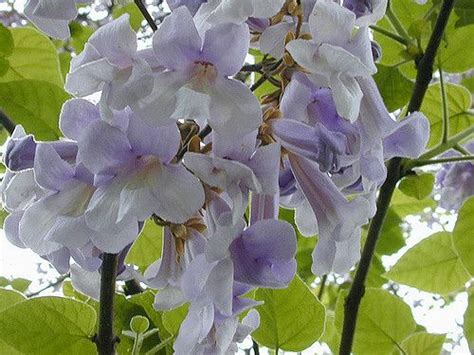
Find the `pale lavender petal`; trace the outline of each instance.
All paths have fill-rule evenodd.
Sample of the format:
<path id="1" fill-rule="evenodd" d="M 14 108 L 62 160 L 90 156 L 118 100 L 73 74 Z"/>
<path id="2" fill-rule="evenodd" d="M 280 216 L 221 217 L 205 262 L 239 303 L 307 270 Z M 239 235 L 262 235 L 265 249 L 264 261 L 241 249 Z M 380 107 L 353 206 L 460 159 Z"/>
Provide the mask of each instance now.
<path id="1" fill-rule="evenodd" d="M 228 23 L 217 25 L 206 31 L 202 51 L 202 60 L 212 63 L 217 69 L 218 75 L 223 76 L 231 76 L 235 74 L 239 71 L 243 64 L 247 55 L 250 40 L 249 27 L 245 24 L 238 25 Z"/>
<path id="2" fill-rule="evenodd" d="M 37 183 L 44 188 L 54 191 L 60 190 L 64 185 L 67 182 L 74 177 L 74 170 L 70 164 L 62 159 L 56 151 L 47 143 L 41 143 L 37 145 L 34 166 L 35 178 Z"/>
<path id="3" fill-rule="evenodd" d="M 256 193 L 252 193 L 251 202 L 250 224 L 253 224 L 260 220 L 269 219 L 278 219 L 279 207 L 279 194 L 269 195 L 265 195 Z"/>
<path id="4" fill-rule="evenodd" d="M 125 133 L 119 129 L 108 124 L 102 121 L 97 121 L 90 124 L 86 129 L 79 143 L 78 159 L 92 172 L 96 174 L 113 171 L 113 169 L 126 163 L 135 157 L 132 152 L 132 148 Z"/>
<path id="5" fill-rule="evenodd" d="M 23 216 L 23 210 L 18 212 L 14 212 L 7 216 L 4 221 L 3 227 L 5 236 L 10 243 L 17 247 L 22 248 L 26 248 L 26 247 L 19 237 L 19 227 L 20 221 Z"/>
<path id="6" fill-rule="evenodd" d="M 85 99 L 72 99 L 65 102 L 62 107 L 59 124 L 62 131 L 66 137 L 77 141 L 89 124 L 100 119 L 100 115 L 98 107 Z"/>
<path id="7" fill-rule="evenodd" d="M 153 46 L 158 62 L 163 66 L 169 69 L 176 70 L 184 70 L 189 68 L 199 57 L 201 49 L 202 43 L 201 39 L 197 31 L 192 17 L 188 9 L 184 6 L 178 8 L 167 17 L 153 36 Z"/>

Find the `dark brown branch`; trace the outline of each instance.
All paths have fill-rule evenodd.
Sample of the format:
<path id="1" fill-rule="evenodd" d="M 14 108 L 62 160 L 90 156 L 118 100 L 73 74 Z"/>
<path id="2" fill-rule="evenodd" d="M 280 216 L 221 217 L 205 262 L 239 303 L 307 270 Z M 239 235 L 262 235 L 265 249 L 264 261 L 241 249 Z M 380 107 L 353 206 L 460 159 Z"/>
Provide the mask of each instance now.
<path id="1" fill-rule="evenodd" d="M 155 21 L 148 11 L 145 4 L 141 1 L 143 0 L 134 0 L 135 3 L 144 17 L 151 28 L 152 28 L 153 32 L 155 32 L 158 28 L 155 22 Z"/>
<path id="2" fill-rule="evenodd" d="M 112 254 L 104 253 L 101 274 L 100 297 L 99 320 L 99 324 L 98 333 L 95 339 L 99 355 L 115 355 L 115 345 L 119 339 L 115 336 L 113 328 L 114 310 L 114 306 L 115 286 L 118 261 L 118 254 Z"/>
<path id="3" fill-rule="evenodd" d="M 0 110 L 0 124 L 8 131 L 10 135 L 12 134 L 14 130 L 16 125 L 15 124 L 5 113 Z"/>

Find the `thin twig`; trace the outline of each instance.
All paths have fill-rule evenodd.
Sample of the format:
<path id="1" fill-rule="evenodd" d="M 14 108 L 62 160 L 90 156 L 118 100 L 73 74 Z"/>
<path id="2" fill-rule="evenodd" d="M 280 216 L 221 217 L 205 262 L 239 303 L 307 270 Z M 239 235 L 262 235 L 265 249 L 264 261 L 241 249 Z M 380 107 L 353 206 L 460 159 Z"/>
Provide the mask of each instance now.
<path id="1" fill-rule="evenodd" d="M 377 203 L 377 211 L 370 223 L 360 262 L 344 306 L 344 322 L 343 326 L 339 353 L 342 355 L 347 355 L 351 354 L 360 303 L 365 292 L 365 283 L 375 249 L 390 203 L 395 187 L 402 175 L 401 173 L 402 159 L 397 156 L 388 162 L 387 173 L 387 177 L 381 188 Z M 418 64 L 418 70 L 415 84 L 408 108 L 409 113 L 419 110 L 432 77 L 434 60 L 439 46 L 450 14 L 454 5 L 454 0 L 445 0 L 428 43 L 425 53 Z"/>
<path id="2" fill-rule="evenodd" d="M 368 27 L 372 28 L 371 29 L 382 34 L 387 37 L 392 39 L 401 44 L 407 46 L 409 43 L 409 41 L 402 37 L 394 33 L 377 26 L 373 25 Z"/>
<path id="3" fill-rule="evenodd" d="M 155 22 L 155 21 L 148 11 L 145 4 L 141 1 L 143 0 L 134 0 L 135 3 L 144 17 L 151 28 L 152 28 L 153 32 L 155 32 L 158 28 Z"/>
<path id="4" fill-rule="evenodd" d="M 443 124 L 442 143 L 443 143 L 447 142 L 449 135 L 449 116 L 448 103 L 444 80 L 444 76 L 441 64 L 441 61 L 438 57 L 438 64 L 440 79 L 440 92 L 442 101 L 443 115 Z"/>
<path id="5" fill-rule="evenodd" d="M 115 336 L 113 328 L 115 286 L 118 260 L 118 254 L 114 254 L 104 253 L 101 274 L 100 295 L 99 318 L 99 324 L 98 333 L 94 340 L 96 344 L 99 355 L 111 355 L 115 354 L 115 345 L 119 338 Z"/>
<path id="6" fill-rule="evenodd" d="M 317 297 L 319 301 L 320 299 L 320 302 L 324 293 L 325 287 L 327 282 L 327 278 L 328 278 L 327 274 L 322 276 L 321 282 Z"/>
<path id="7" fill-rule="evenodd" d="M 14 130 L 16 125 L 15 124 L 5 113 L 0 110 L 0 124 L 7 130 L 10 135 L 12 134 Z"/>
<path id="8" fill-rule="evenodd" d="M 445 158 L 428 160 L 417 160 L 410 164 L 410 167 L 420 167 L 429 165 L 440 164 L 445 164 L 462 162 L 469 161 L 474 161 L 474 156 L 470 155 L 468 156 L 462 156 Z"/>
<path id="9" fill-rule="evenodd" d="M 50 283 L 39 290 L 28 294 L 27 297 L 30 298 L 36 296 L 49 289 L 49 288 L 53 288 L 61 284 L 65 279 L 69 277 L 69 274 L 65 274 L 58 277 L 55 282 Z"/>

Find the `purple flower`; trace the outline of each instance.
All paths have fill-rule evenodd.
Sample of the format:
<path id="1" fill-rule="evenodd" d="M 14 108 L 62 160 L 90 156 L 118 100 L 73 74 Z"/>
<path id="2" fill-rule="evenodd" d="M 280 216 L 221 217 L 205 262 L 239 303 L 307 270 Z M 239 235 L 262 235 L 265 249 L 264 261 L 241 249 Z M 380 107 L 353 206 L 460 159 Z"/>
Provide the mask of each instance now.
<path id="1" fill-rule="evenodd" d="M 330 0 L 322 0 L 317 2 L 309 19 L 309 26 L 313 39 L 309 41 L 300 39 L 289 42 L 286 48 L 298 64 L 313 74 L 312 79 L 321 86 L 330 87 L 339 115 L 353 122 L 357 119 L 361 99 L 363 95 L 361 88 L 355 78 L 360 77 L 368 77 L 376 72 L 370 48 L 370 41 L 367 27 L 361 27 L 353 37 L 353 32 L 356 20 L 354 13 Z"/>
<path id="2" fill-rule="evenodd" d="M 130 111 L 117 112 L 114 118 L 120 122 L 119 126 L 114 126 L 100 120 L 90 123 L 81 135 L 78 143 L 79 149 L 78 158 L 94 175 L 94 184 L 97 188 L 92 197 L 86 212 L 87 223 L 98 231 L 107 231 L 126 220 L 143 221 L 153 214 L 173 223 L 184 223 L 204 204 L 204 192 L 202 186 L 196 178 L 180 164 L 171 163 L 180 146 L 180 137 L 176 124 L 157 127 L 148 125 Z"/>
<path id="3" fill-rule="evenodd" d="M 249 33 L 247 24 L 236 25 L 228 23 L 216 25 L 205 32 L 203 39 L 199 35 L 191 15 L 185 7 L 180 7 L 165 19 L 153 38 L 153 46 L 157 62 L 166 70 L 155 75 L 155 84 L 151 94 L 131 107 L 137 114 L 148 122 L 164 124 L 171 119 L 196 119 L 202 128 L 206 120 L 215 132 L 225 139 L 235 141 L 258 128 L 262 119 L 260 106 L 256 98 L 244 84 L 228 77 L 238 72 L 245 60 L 249 44 Z"/>
<path id="4" fill-rule="evenodd" d="M 302 191 L 306 197 L 317 219 L 319 234 L 319 240 L 313 255 L 313 263 L 312 270 L 314 274 L 320 275 L 335 271 L 339 273 L 345 273 L 358 260 L 359 246 L 356 241 L 360 239 L 361 226 L 368 222 L 369 214 L 369 203 L 363 197 L 356 197 L 349 201 L 345 198 L 331 180 L 329 176 L 321 171 L 317 165 L 305 158 L 290 154 L 289 158 L 294 175 Z M 346 248 L 347 244 L 353 245 L 357 244 L 355 248 Z M 337 258 L 337 251 L 344 257 Z M 341 246 L 348 254 L 340 251 Z"/>
<path id="5" fill-rule="evenodd" d="M 52 37 L 60 39 L 67 39 L 70 35 L 69 26 L 69 22 L 76 18 L 78 12 L 77 11 L 76 5 L 82 3 L 89 3 L 93 1 L 81 0 L 65 0 L 61 1 L 49 0 L 28 0 L 25 6 L 24 12 L 25 16 L 41 30 Z"/>
<path id="6" fill-rule="evenodd" d="M 198 10 L 202 4 L 207 2 L 207 0 L 167 0 L 168 5 L 172 11 L 182 6 L 185 6 L 193 16 Z"/>
<path id="7" fill-rule="evenodd" d="M 65 87 L 67 91 L 79 97 L 83 97 L 102 90 L 100 103 L 101 113 L 104 119 L 111 121 L 113 114 L 111 109 L 121 110 L 147 95 L 151 92 L 153 85 L 152 69 L 145 59 L 137 51 L 137 36 L 130 26 L 128 13 L 111 22 L 99 28 L 88 40 L 82 53 L 72 59 L 70 72 L 67 76 Z"/>
<path id="8" fill-rule="evenodd" d="M 474 194 L 474 164 L 471 162 L 456 162 L 458 163 L 443 164 L 437 175 L 437 187 L 441 195 L 439 205 L 443 208 L 449 210 L 455 210 L 459 209 L 464 201 Z M 471 142 L 465 145 L 465 149 L 473 153 L 474 153 L 474 142 Z M 441 157 L 451 157 L 460 156 L 459 152 L 451 151 Z"/>

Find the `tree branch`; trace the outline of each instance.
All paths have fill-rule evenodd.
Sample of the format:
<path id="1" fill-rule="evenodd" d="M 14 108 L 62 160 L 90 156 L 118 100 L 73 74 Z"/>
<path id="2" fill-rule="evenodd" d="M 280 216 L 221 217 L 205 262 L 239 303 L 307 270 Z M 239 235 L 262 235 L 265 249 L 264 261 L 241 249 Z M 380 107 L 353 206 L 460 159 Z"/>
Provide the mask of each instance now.
<path id="1" fill-rule="evenodd" d="M 114 306 L 115 284 L 117 271 L 118 259 L 118 254 L 112 254 L 104 253 L 101 274 L 100 294 L 99 325 L 98 334 L 95 339 L 99 355 L 115 355 L 115 345 L 118 340 L 114 333 L 113 328 Z"/>
<path id="2" fill-rule="evenodd" d="M 5 113 L 0 110 L 0 124 L 8 131 L 10 135 L 12 134 L 14 130 L 16 125 L 15 124 Z"/>
<path id="3" fill-rule="evenodd" d="M 352 285 L 344 306 L 344 322 L 341 339 L 340 350 L 340 355 L 349 355 L 351 352 L 354 336 L 360 303 L 365 291 L 365 283 L 375 249 L 390 203 L 391 199 L 397 183 L 401 177 L 402 158 L 396 157 L 389 161 L 387 168 L 387 178 L 381 188 L 377 203 L 377 211 L 370 223 L 366 241 L 364 247 L 359 265 L 356 272 Z M 418 64 L 418 70 L 415 84 L 408 108 L 409 113 L 419 110 L 432 77 L 434 60 L 439 46 L 450 14 L 454 4 L 454 0 L 445 0 L 444 2 L 427 46 L 426 51 Z"/>
<path id="4" fill-rule="evenodd" d="M 66 275 L 62 275 L 57 278 L 56 281 L 49 283 L 45 286 L 37 291 L 30 293 L 26 296 L 29 298 L 36 296 L 40 294 L 50 288 L 53 288 L 61 284 L 66 278 L 70 276 L 69 274 L 64 274 Z"/>
<path id="5" fill-rule="evenodd" d="M 144 17 L 151 28 L 152 28 L 153 32 L 155 32 L 158 28 L 153 18 L 148 11 L 145 4 L 141 1 L 143 0 L 134 0 L 135 3 Z"/>

